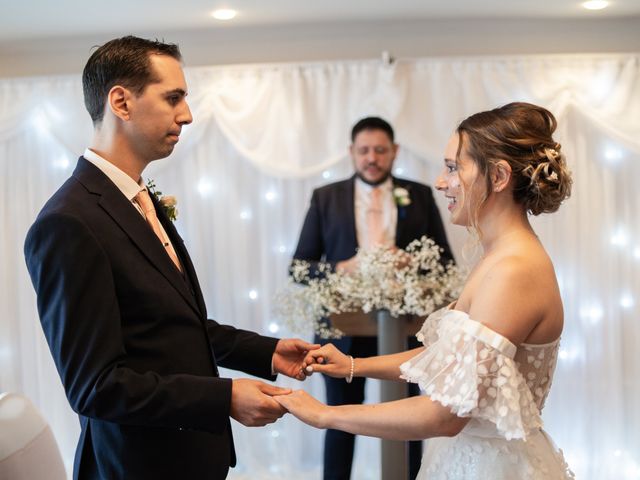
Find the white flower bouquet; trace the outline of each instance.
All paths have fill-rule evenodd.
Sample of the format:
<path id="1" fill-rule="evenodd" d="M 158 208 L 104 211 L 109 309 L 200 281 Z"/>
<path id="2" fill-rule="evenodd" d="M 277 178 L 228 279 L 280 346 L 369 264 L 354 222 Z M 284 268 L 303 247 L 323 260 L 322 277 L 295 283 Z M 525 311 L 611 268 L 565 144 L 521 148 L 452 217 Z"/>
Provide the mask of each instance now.
<path id="1" fill-rule="evenodd" d="M 321 338 L 340 338 L 344 333 L 328 325 L 327 319 L 330 315 L 361 310 L 366 313 L 379 309 L 387 309 L 394 318 L 406 314 L 425 316 L 458 296 L 463 281 L 463 272 L 451 262 L 445 265 L 441 262 L 441 248 L 431 239 L 424 237 L 414 241 L 404 250 L 379 247 L 371 250 L 358 252 L 358 267 L 355 273 L 336 272 L 327 264 L 320 263 L 316 272 L 310 272 L 310 265 L 303 261 L 293 261 L 289 282 L 275 297 L 275 315 L 293 331 L 302 334 L 307 333 L 311 327 Z"/>

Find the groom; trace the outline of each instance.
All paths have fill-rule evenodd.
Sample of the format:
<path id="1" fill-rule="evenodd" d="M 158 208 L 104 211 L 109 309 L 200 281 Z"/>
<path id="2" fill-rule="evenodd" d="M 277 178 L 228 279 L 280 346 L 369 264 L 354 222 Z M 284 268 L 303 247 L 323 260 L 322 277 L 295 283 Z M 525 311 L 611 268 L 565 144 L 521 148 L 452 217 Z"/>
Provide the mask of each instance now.
<path id="1" fill-rule="evenodd" d="M 280 340 L 208 321 L 202 293 L 186 247 L 162 208 L 145 187 L 140 174 L 151 161 L 169 156 L 178 141 L 182 127 L 193 121 L 186 100 L 187 91 L 178 46 L 129 36 L 108 42 L 93 53 L 83 71 L 84 102 L 94 124 L 94 138 L 71 176 L 46 204 L 28 233 L 25 244 L 26 263 L 36 292 L 41 323 L 70 404 L 80 417 L 81 432 L 74 463 L 74 479 L 224 479 L 236 461 L 229 416 L 247 426 L 260 426 L 276 421 L 286 412 L 271 396 L 290 392 L 257 380 L 220 378 L 219 365 L 273 381 L 277 372 L 302 379 L 301 364 L 305 351 L 316 347 L 300 340 Z"/>

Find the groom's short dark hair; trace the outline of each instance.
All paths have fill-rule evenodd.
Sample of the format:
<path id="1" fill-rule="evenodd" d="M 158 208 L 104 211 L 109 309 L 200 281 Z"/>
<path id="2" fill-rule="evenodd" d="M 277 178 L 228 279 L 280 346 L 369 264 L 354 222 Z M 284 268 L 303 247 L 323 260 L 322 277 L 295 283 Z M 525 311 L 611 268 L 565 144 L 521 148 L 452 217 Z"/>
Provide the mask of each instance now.
<path id="1" fill-rule="evenodd" d="M 84 67 L 82 78 L 85 105 L 95 126 L 101 122 L 104 116 L 105 102 L 108 93 L 113 86 L 120 85 L 132 90 L 136 95 L 141 95 L 147 85 L 156 81 L 151 65 L 149 54 L 167 55 L 179 61 L 182 59 L 178 45 L 164 43 L 157 40 L 148 40 L 133 36 L 127 36 L 109 41 L 95 50 Z"/>
<path id="2" fill-rule="evenodd" d="M 394 133 L 393 129 L 389 123 L 383 119 L 379 117 L 365 117 L 357 122 L 352 128 L 351 137 L 352 142 L 354 141 L 356 136 L 362 131 L 367 130 L 380 130 L 386 133 L 392 144 L 394 141 Z"/>

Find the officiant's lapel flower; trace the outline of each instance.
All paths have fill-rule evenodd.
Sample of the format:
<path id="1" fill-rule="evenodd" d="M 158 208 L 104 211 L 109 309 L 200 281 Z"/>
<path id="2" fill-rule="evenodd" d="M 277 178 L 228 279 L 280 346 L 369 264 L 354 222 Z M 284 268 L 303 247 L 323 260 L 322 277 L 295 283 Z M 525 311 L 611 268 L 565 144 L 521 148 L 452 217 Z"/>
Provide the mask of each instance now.
<path id="1" fill-rule="evenodd" d="M 411 199 L 409 195 L 409 191 L 402 187 L 395 187 L 393 190 L 393 195 L 395 202 L 398 207 L 405 207 L 411 204 Z"/>
<path id="2" fill-rule="evenodd" d="M 172 221 L 176 221 L 178 213 L 177 206 L 177 200 L 175 196 L 171 195 L 162 195 L 161 191 L 157 190 L 156 186 L 153 180 L 148 180 L 147 184 L 147 188 L 150 193 L 160 205 L 163 209 L 168 218 Z"/>

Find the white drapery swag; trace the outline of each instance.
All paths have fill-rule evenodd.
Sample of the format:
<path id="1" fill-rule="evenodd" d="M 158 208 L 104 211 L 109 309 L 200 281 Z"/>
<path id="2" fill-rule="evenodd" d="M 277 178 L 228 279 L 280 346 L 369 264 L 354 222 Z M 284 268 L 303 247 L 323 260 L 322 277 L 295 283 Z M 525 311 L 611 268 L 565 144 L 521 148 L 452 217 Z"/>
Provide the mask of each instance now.
<path id="1" fill-rule="evenodd" d="M 517 100 L 538 103 L 553 111 L 560 123 L 557 135 L 574 173 L 574 193 L 557 214 L 534 219 L 534 226 L 554 259 L 565 303 L 566 323 L 555 384 L 543 415 L 548 430 L 562 448 L 579 479 L 637 478 L 640 468 L 640 354 L 633 340 L 639 337 L 640 233 L 638 225 L 640 162 L 640 55 L 558 55 L 490 58 L 450 58 L 403 60 L 390 65 L 369 61 L 192 68 L 186 70 L 194 119 L 171 158 L 153 163 L 146 172 L 163 192 L 178 196 L 178 226 L 194 258 L 212 319 L 282 337 L 292 334 L 271 315 L 273 294 L 283 282 L 313 187 L 348 176 L 353 171 L 346 152 L 351 125 L 365 115 L 381 115 L 394 125 L 401 148 L 395 173 L 432 184 L 439 169 L 445 142 L 459 121 L 470 114 Z M 77 157 L 91 141 L 91 126 L 83 104 L 80 76 L 0 80 L 0 222 L 2 226 L 0 286 L 0 390 L 23 392 L 34 401 L 50 422 L 69 467 L 78 433 L 78 421 L 67 403 L 38 322 L 34 294 L 24 266 L 22 247 L 26 232 L 44 202 L 71 173 Z M 323 434 L 286 417 L 274 425 L 258 430 L 234 425 L 239 463 L 230 478 L 280 478 L 286 475 L 320 477 Z M 378 478 L 378 442 L 371 439 L 359 438 L 353 478 Z M 462 228 L 446 226 L 459 261 L 467 233 Z M 302 386 L 322 399 L 325 388 L 317 375 Z M 368 401 L 378 400 L 376 382 L 368 382 Z M 278 384 L 300 388 L 297 382 L 281 378 Z"/>

